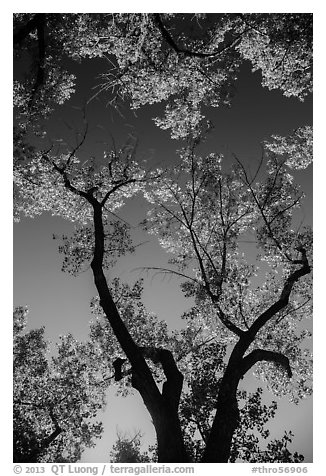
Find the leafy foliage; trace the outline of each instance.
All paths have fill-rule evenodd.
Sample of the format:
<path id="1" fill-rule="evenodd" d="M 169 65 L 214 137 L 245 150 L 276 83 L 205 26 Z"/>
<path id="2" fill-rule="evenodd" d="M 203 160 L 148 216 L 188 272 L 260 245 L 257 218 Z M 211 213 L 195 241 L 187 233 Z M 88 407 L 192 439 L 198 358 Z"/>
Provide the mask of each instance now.
<path id="1" fill-rule="evenodd" d="M 92 192 L 99 201 L 105 201 L 107 215 L 122 207 L 126 199 L 130 198 L 142 189 L 142 182 L 145 178 L 146 173 L 134 159 L 135 141 L 130 141 L 118 150 L 104 151 L 103 156 L 103 162 L 101 166 L 96 166 L 93 158 L 81 164 L 76 154 L 84 141 L 85 135 L 75 149 L 68 153 L 63 153 L 57 156 L 49 150 L 45 152 L 36 152 L 31 160 L 17 161 L 14 168 L 14 182 L 16 189 L 16 215 L 18 220 L 22 212 L 25 216 L 33 217 L 47 211 L 76 223 L 85 226 L 91 222 L 93 218 L 92 209 L 82 194 L 71 192 L 78 190 L 84 193 Z M 84 232 L 78 228 L 73 241 L 90 240 L 90 229 L 86 227 Z M 125 229 L 121 226 L 114 224 L 119 234 L 126 235 Z M 71 244 L 67 244 L 62 251 L 71 249 Z M 109 228 L 112 223 L 107 218 L 107 225 Z M 68 181 L 71 189 L 66 189 Z"/>
<path id="2" fill-rule="evenodd" d="M 272 136 L 273 141 L 265 143 L 265 148 L 275 154 L 287 157 L 286 158 L 286 165 L 291 168 L 298 169 L 303 169 L 312 163 L 313 151 L 313 146 L 312 127 L 308 126 L 304 126 L 294 131 L 293 135 L 286 137 L 276 136 Z"/>
<path id="3" fill-rule="evenodd" d="M 150 455 L 146 450 L 145 452 L 141 450 L 141 433 L 137 432 L 133 437 L 128 437 L 130 436 L 118 433 L 118 438 L 111 451 L 110 456 L 110 461 L 114 463 L 144 463 L 153 461 L 154 455 Z"/>
<path id="4" fill-rule="evenodd" d="M 30 72 L 24 80 L 16 81 L 14 90 L 15 104 L 19 110 L 20 126 L 24 128 L 50 113 L 55 104 L 61 104 L 73 94 L 76 78 L 62 67 L 65 57 L 78 61 L 84 58 L 108 58 L 111 66 L 98 90 L 109 94 L 109 102 L 117 107 L 122 101 L 130 101 L 131 108 L 136 109 L 144 105 L 162 102 L 166 104 L 164 117 L 155 117 L 154 122 L 161 128 L 169 130 L 172 138 L 185 138 L 190 134 L 196 137 L 204 119 L 203 106 L 217 107 L 230 104 L 235 80 L 241 64 L 247 59 L 251 62 L 253 71 L 260 70 L 262 75 L 262 85 L 270 89 L 279 89 L 287 96 L 293 96 L 303 99 L 312 89 L 312 14 L 173 14 L 125 13 L 116 14 L 14 14 L 15 32 L 14 38 L 16 57 L 20 58 L 27 53 L 31 64 Z M 45 29 L 49 37 L 45 37 Z"/>
<path id="5" fill-rule="evenodd" d="M 186 445 L 192 461 L 200 463 L 215 413 L 216 397 L 226 364 L 226 345 L 221 344 L 221 334 L 209 331 L 200 318 L 201 314 L 195 314 L 194 309 L 184 314 L 187 325 L 185 329 L 168 333 L 165 323 L 154 318 L 154 316 L 146 312 L 141 301 L 142 288 L 140 281 L 132 288 L 126 285 L 121 286 L 115 279 L 115 288 L 112 292 L 132 336 L 139 345 L 155 346 L 159 345 L 172 350 L 185 379 L 183 395 L 181 399 L 179 412 Z M 240 403 L 240 424 L 234 436 L 231 451 L 230 462 L 246 461 L 251 462 L 303 462 L 303 456 L 289 450 L 288 444 L 292 442 L 291 433 L 286 432 L 280 440 L 271 439 L 267 424 L 276 416 L 277 404 L 274 400 L 270 405 L 262 404 L 263 388 L 259 388 L 254 392 L 250 393 L 244 390 L 238 390 L 238 399 Z M 99 346 L 103 356 L 110 355 L 110 361 L 104 365 L 112 366 L 112 361 L 122 355 L 110 327 L 103 322 L 103 313 L 98 302 L 93 301 L 92 307 L 95 318 L 91 333 L 93 344 Z M 141 437 L 119 436 L 111 454 L 114 462 L 138 462 L 155 461 L 155 456 L 140 452 Z M 125 378 L 119 383 L 121 395 L 127 395 L 132 391 L 130 379 Z M 164 381 L 164 376 L 158 367 L 150 365 L 158 382 Z M 122 367 L 124 377 L 130 376 L 130 369 L 127 362 Z M 280 379 L 278 372 L 268 367 L 273 379 Z M 306 381 L 306 389 L 309 394 L 311 389 Z M 288 384 L 284 380 L 285 390 Z M 263 444 L 264 439 L 267 443 Z"/>
<path id="6" fill-rule="evenodd" d="M 93 256 L 94 244 L 94 229 L 90 226 L 81 226 L 76 228 L 71 238 L 66 235 L 62 236 L 62 245 L 59 246 L 59 252 L 65 256 L 63 262 L 62 271 L 75 275 L 81 272 L 85 266 L 90 263 Z M 105 261 L 103 265 L 105 269 L 109 269 L 113 267 L 119 257 L 129 252 L 134 252 L 134 248 L 129 234 L 129 230 L 127 225 L 116 220 L 106 223 L 105 228 Z M 53 239 L 57 239 L 56 234 Z"/>
<path id="7" fill-rule="evenodd" d="M 19 462 L 61 462 L 66 461 L 75 462 L 79 460 L 84 449 L 95 446 L 95 440 L 101 436 L 103 429 L 101 423 L 95 420 L 98 410 L 102 409 L 105 403 L 105 391 L 107 386 L 90 345 L 79 343 L 70 335 L 63 336 L 57 347 L 57 355 L 49 357 L 49 346 L 44 337 L 44 328 L 25 332 L 27 310 L 21 307 L 14 310 L 14 461 Z"/>
<path id="8" fill-rule="evenodd" d="M 290 14 L 285 15 L 273 14 L 246 14 L 242 16 L 244 23 L 248 25 L 248 32 L 237 47 L 243 57 L 250 60 L 253 66 L 253 71 L 261 70 L 262 76 L 262 85 L 270 89 L 281 89 L 286 97 L 296 96 L 301 100 L 312 90 L 312 72 L 311 68 L 312 56 L 312 15 Z"/>
<path id="9" fill-rule="evenodd" d="M 191 374 L 187 374 L 187 384 L 188 390 L 181 402 L 180 409 L 181 420 L 185 433 L 185 440 L 193 461 L 200 462 L 202 457 L 214 416 L 216 401 L 216 394 L 225 366 L 221 357 L 221 351 L 216 343 L 203 347 L 192 356 Z M 255 392 L 251 393 L 244 390 L 238 390 L 238 399 L 240 406 L 240 423 L 233 438 L 229 462 L 303 462 L 303 456 L 296 453 L 292 454 L 287 447 L 287 443 L 291 443 L 291 434 L 285 433 L 281 440 L 270 440 L 270 434 L 268 427 L 270 420 L 274 418 L 277 410 L 277 404 L 274 400 L 269 406 L 262 403 L 263 389 L 259 387 Z M 264 440 L 268 443 L 264 445 Z"/>

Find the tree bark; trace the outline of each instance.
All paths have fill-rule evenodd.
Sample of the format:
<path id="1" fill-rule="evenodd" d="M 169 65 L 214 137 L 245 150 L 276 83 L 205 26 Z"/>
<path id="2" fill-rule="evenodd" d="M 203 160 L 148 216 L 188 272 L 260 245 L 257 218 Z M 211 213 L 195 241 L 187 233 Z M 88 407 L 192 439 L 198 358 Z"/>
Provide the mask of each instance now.
<path id="1" fill-rule="evenodd" d="M 143 355 L 144 349 L 137 346 L 124 323 L 114 302 L 103 271 L 104 245 L 105 235 L 103 221 L 103 208 L 110 195 L 125 185 L 138 180 L 126 177 L 114 185 L 100 202 L 94 197 L 94 187 L 87 191 L 80 190 L 72 185 L 64 167 L 62 169 L 53 163 L 54 168 L 63 178 L 65 187 L 75 194 L 84 198 L 93 207 L 93 218 L 95 243 L 91 268 L 93 272 L 94 282 L 99 294 L 100 304 L 123 351 L 131 364 L 132 374 L 132 386 L 138 390 L 151 417 L 156 431 L 158 446 L 158 462 L 188 462 L 189 460 L 184 444 L 178 412 L 178 408 L 182 387 L 183 377 L 177 368 L 172 353 L 163 349 L 156 349 L 150 348 L 148 357 L 153 360 L 153 351 L 157 361 L 161 363 L 166 377 L 162 392 L 159 391 L 150 369 Z M 115 377 L 120 377 L 118 367 L 115 371 Z"/>
<path id="2" fill-rule="evenodd" d="M 239 424 L 239 412 L 237 398 L 237 389 L 241 374 L 238 369 L 239 367 L 230 361 L 222 379 L 218 394 L 216 408 L 216 412 L 202 460 L 205 463 L 227 463 L 229 459 L 230 455 L 232 440 L 235 431 Z"/>
<path id="3" fill-rule="evenodd" d="M 189 458 L 185 449 L 183 437 L 177 412 L 171 411 L 166 405 L 164 412 L 158 414 L 153 422 L 156 430 L 158 449 L 158 462 L 169 463 L 182 463 L 189 462 Z"/>
<path id="4" fill-rule="evenodd" d="M 112 298 L 102 267 L 104 251 L 104 231 L 102 217 L 102 206 L 93 198 L 89 196 L 88 198 L 94 210 L 95 244 L 94 254 L 91 266 L 93 272 L 95 284 L 100 298 L 100 303 L 122 348 L 126 355 L 132 367 L 132 384 L 139 392 L 152 418 L 156 432 L 158 445 L 158 462 L 185 462 L 189 461 L 185 448 L 178 413 L 178 405 L 181 391 L 180 382 L 176 377 L 181 375 L 181 388 L 183 377 L 171 361 L 172 354 L 160 349 L 158 353 L 158 359 L 162 364 L 167 380 L 164 385 L 162 395 L 158 388 L 143 355 L 142 349 L 137 346 L 121 318 L 118 310 Z M 171 382 L 178 382 L 173 391 Z"/>

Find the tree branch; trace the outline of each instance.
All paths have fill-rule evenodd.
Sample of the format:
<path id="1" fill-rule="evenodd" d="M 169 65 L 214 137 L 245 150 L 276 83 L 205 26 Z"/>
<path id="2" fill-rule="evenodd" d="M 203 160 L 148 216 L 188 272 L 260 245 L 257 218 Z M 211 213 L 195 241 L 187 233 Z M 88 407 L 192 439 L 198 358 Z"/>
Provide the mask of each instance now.
<path id="1" fill-rule="evenodd" d="M 64 430 L 60 426 L 57 419 L 54 414 L 53 407 L 49 407 L 49 415 L 55 428 L 50 435 L 46 437 L 33 449 L 26 455 L 24 455 L 24 461 L 32 463 L 37 463 L 39 458 L 42 454 L 50 445 Z M 29 404 L 33 405 L 32 403 L 28 402 L 20 402 L 23 404 Z M 38 406 L 42 408 L 42 404 Z"/>
<path id="2" fill-rule="evenodd" d="M 289 359 L 284 355 L 278 352 L 271 351 L 260 349 L 256 349 L 242 359 L 242 363 L 241 368 L 242 375 L 245 375 L 248 370 L 255 365 L 258 361 L 268 361 L 276 363 L 281 365 L 285 369 L 290 379 L 292 376 L 292 371 L 290 365 Z"/>
<path id="3" fill-rule="evenodd" d="M 232 332 L 237 335 L 237 336 L 242 337 L 245 332 L 234 324 L 225 314 L 222 309 L 218 306 L 218 315 L 222 323 L 226 327 Z M 214 298 L 213 301 L 214 303 Z"/>
<path id="4" fill-rule="evenodd" d="M 252 183 L 249 179 L 245 168 L 241 162 L 234 153 L 233 155 L 240 166 L 243 172 L 246 184 L 247 184 L 254 200 L 257 206 L 265 224 L 268 231 L 269 236 L 274 242 L 276 246 L 280 251 L 287 259 L 288 261 L 292 262 L 292 258 L 288 254 L 287 252 L 283 250 L 282 246 L 278 240 L 275 236 L 271 227 L 271 222 L 267 218 L 264 212 L 264 207 L 266 203 L 266 196 L 265 198 L 263 206 L 260 204 L 255 192 L 252 187 Z M 270 196 L 271 189 L 268 194 Z"/>
<path id="5" fill-rule="evenodd" d="M 202 427 L 199 419 L 197 415 L 195 418 L 193 418 L 189 417 L 188 420 L 189 421 L 195 424 L 199 432 L 204 443 L 208 442 L 207 441 L 207 436 L 205 431 Z"/>
<path id="6" fill-rule="evenodd" d="M 109 190 L 105 195 L 101 202 L 101 206 L 103 207 L 106 203 L 109 197 L 115 192 L 124 186 L 128 185 L 129 184 L 135 183 L 140 180 L 134 179 L 124 179 L 126 180 L 122 180 L 115 184 L 114 187 Z"/>
<path id="7" fill-rule="evenodd" d="M 304 194 L 302 193 L 301 195 L 296 198 L 296 200 L 283 209 L 279 211 L 274 216 L 269 222 L 269 225 L 271 225 L 275 219 L 279 216 L 283 214 L 288 210 L 292 208 L 303 198 Z"/>
<path id="8" fill-rule="evenodd" d="M 263 36 L 264 36 L 268 37 L 269 35 L 267 33 L 263 32 L 259 29 L 258 30 L 257 26 L 253 25 L 247 20 L 245 15 L 249 16 L 251 14 L 238 14 L 241 19 L 245 24 L 248 28 L 246 29 L 250 29 L 257 32 L 259 34 Z"/>
<path id="9" fill-rule="evenodd" d="M 54 168 L 62 177 L 64 182 L 64 186 L 69 190 L 76 195 L 78 195 L 84 198 L 92 204 L 93 204 L 95 200 L 97 204 L 98 203 L 95 199 L 92 194 L 78 189 L 72 185 L 70 180 L 65 170 L 66 167 L 60 167 L 52 160 L 44 154 L 43 158 L 52 164 Z"/>
<path id="10" fill-rule="evenodd" d="M 277 319 L 276 324 L 277 324 L 287 316 L 299 310 L 307 304 L 311 299 L 311 297 L 308 298 L 308 299 L 301 304 L 295 308 L 294 309 L 290 309 L 289 311 L 282 315 Z"/>
<path id="11" fill-rule="evenodd" d="M 168 268 L 154 267 L 138 267 L 131 271 L 143 270 L 144 271 L 157 271 L 154 276 L 159 273 L 166 274 L 171 274 L 190 280 L 194 282 L 198 285 L 202 285 L 198 280 L 188 275 L 186 275 L 182 273 Z"/>
<path id="12" fill-rule="evenodd" d="M 166 349 L 153 347 L 140 347 L 142 354 L 153 361 L 153 363 L 161 363 L 166 379 L 163 385 L 162 394 L 163 398 L 177 411 L 181 395 L 183 383 L 183 374 L 179 371 L 174 358 L 172 352 Z"/>
<path id="13" fill-rule="evenodd" d="M 301 260 L 296 260 L 295 264 L 301 264 L 302 267 L 294 271 L 290 274 L 286 280 L 281 293 L 280 298 L 257 318 L 246 333 L 250 336 L 250 342 L 252 342 L 260 329 L 274 316 L 288 304 L 290 295 L 294 285 L 300 278 L 311 272 L 311 268 L 310 268 L 306 254 L 306 250 L 301 246 L 299 246 L 298 249 L 302 256 Z"/>
<path id="14" fill-rule="evenodd" d="M 172 37 L 164 25 L 162 21 L 159 13 L 155 13 L 157 14 L 153 14 L 154 21 L 159 29 L 161 34 L 164 39 L 173 50 L 178 54 L 184 54 L 185 56 L 201 58 L 212 58 L 222 53 L 226 50 L 230 48 L 234 47 L 240 42 L 242 37 L 246 30 L 245 30 L 238 35 L 237 34 L 236 38 L 227 43 L 221 48 L 214 51 L 210 53 L 206 53 L 193 51 L 187 49 L 181 48 L 177 45 Z"/>

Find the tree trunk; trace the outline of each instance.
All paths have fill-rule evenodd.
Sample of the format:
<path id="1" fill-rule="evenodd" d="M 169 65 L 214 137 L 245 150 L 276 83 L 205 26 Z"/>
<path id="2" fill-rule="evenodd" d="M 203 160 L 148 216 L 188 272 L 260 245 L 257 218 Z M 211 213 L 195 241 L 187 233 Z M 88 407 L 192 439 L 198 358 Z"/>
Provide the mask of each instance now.
<path id="1" fill-rule="evenodd" d="M 160 392 L 144 357 L 142 349 L 136 344 L 125 325 L 113 300 L 102 267 L 104 251 L 104 232 L 102 218 L 102 207 L 93 201 L 94 214 L 95 242 L 94 256 L 91 264 L 95 285 L 99 294 L 101 307 L 105 313 L 114 333 L 127 357 L 132 367 L 132 386 L 138 390 L 153 421 L 157 436 L 159 462 L 184 462 L 188 461 L 183 440 L 177 409 L 181 392 L 183 377 L 165 353 L 159 352 L 159 362 L 161 362 L 169 384 L 164 384 L 162 393 Z M 175 384 L 174 391 L 171 391 L 171 385 Z"/>
<path id="2" fill-rule="evenodd" d="M 230 456 L 232 439 L 235 431 L 239 424 L 239 412 L 236 393 L 239 381 L 239 376 L 237 371 L 231 372 L 227 370 L 222 380 L 218 396 L 215 416 L 208 440 L 206 446 L 202 462 L 209 463 L 227 463 Z"/>
<path id="3" fill-rule="evenodd" d="M 211 436 L 208 440 L 202 461 L 206 463 L 227 463 L 230 456 L 232 439 L 235 431 L 239 423 L 239 412 L 236 399 L 233 399 L 232 401 L 221 403 L 217 405 L 217 409 L 211 431 Z"/>
<path id="4" fill-rule="evenodd" d="M 154 416 L 153 422 L 156 430 L 158 449 L 158 462 L 169 463 L 180 463 L 189 462 L 189 458 L 186 452 L 185 448 L 179 420 L 177 413 L 173 413 L 169 412 L 169 409 L 165 409 L 165 411 L 159 414 Z"/>

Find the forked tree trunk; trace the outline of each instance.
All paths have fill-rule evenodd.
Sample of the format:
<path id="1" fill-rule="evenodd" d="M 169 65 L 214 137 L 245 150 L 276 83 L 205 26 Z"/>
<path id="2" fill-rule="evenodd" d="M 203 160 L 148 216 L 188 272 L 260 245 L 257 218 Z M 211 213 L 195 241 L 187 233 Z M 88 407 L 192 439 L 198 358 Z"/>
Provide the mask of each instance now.
<path id="1" fill-rule="evenodd" d="M 159 462 L 175 463 L 189 461 L 183 440 L 180 422 L 178 415 L 178 406 L 181 393 L 183 378 L 176 366 L 172 355 L 166 355 L 167 351 L 158 349 L 150 350 L 148 356 L 154 351 L 157 361 L 161 363 L 167 379 L 161 394 L 143 355 L 144 350 L 136 345 L 120 316 L 109 290 L 102 266 L 104 251 L 104 233 L 102 219 L 102 210 L 98 203 L 93 203 L 94 211 L 95 239 L 95 246 L 94 257 L 91 265 L 94 275 L 95 284 L 99 293 L 101 305 L 123 350 L 128 358 L 132 367 L 133 379 L 133 385 L 139 392 L 152 418 L 157 437 Z M 239 423 L 239 413 L 237 401 L 237 390 L 240 379 L 256 362 L 263 360 L 274 361 L 283 365 L 291 377 L 291 371 L 288 358 L 279 353 L 260 349 L 256 349 L 244 357 L 246 352 L 253 341 L 257 333 L 273 316 L 287 304 L 294 283 L 302 276 L 311 271 L 303 249 L 302 268 L 293 272 L 287 279 L 280 297 L 273 305 L 259 316 L 248 331 L 239 331 L 239 339 L 232 352 L 218 392 L 216 413 L 204 453 L 202 462 L 219 463 L 228 462 L 230 455 L 233 435 Z"/>
<path id="2" fill-rule="evenodd" d="M 100 303 L 111 325 L 112 329 L 128 359 L 132 368 L 132 384 L 139 392 L 151 416 L 156 430 L 159 462 L 175 463 L 188 461 L 187 453 L 185 449 L 178 412 L 178 408 L 182 387 L 183 377 L 177 368 L 172 353 L 164 349 L 146 348 L 140 348 L 135 342 L 126 327 L 112 298 L 103 270 L 104 242 L 104 231 L 102 217 L 102 210 L 105 200 L 100 203 L 92 196 L 92 189 L 88 192 L 77 191 L 70 183 L 65 173 L 61 172 L 64 176 L 66 187 L 85 198 L 93 206 L 94 214 L 95 242 L 93 259 L 91 265 L 93 272 L 95 284 L 99 293 Z M 280 353 L 262 349 L 256 349 L 245 355 L 260 329 L 274 316 L 288 304 L 293 285 L 303 276 L 310 272 L 305 250 L 300 246 L 302 258 L 293 263 L 303 265 L 289 275 L 285 283 L 279 299 L 258 317 L 247 331 L 243 331 L 229 322 L 239 339 L 232 352 L 219 389 L 216 408 L 216 413 L 204 453 L 202 462 L 224 463 L 229 460 L 233 435 L 239 423 L 239 413 L 237 401 L 237 390 L 240 378 L 256 363 L 263 360 L 273 361 L 282 365 L 287 371 L 290 378 L 292 374 L 288 358 Z M 144 356 L 144 352 L 154 361 L 161 363 L 166 379 L 161 393 L 159 390 Z"/>

